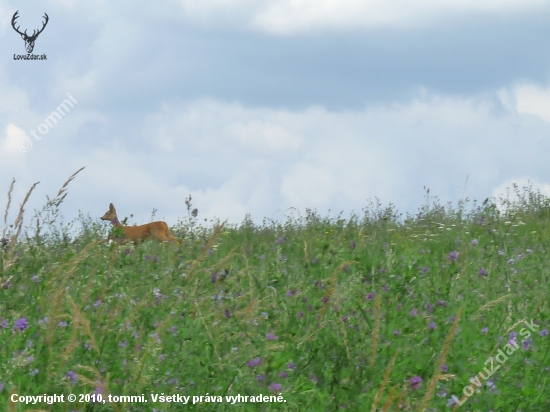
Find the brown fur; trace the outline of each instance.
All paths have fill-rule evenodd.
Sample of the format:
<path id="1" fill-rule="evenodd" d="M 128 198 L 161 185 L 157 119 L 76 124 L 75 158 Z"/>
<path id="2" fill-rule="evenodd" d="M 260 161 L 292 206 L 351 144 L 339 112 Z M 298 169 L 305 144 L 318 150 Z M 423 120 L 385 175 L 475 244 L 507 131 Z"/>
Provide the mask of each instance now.
<path id="1" fill-rule="evenodd" d="M 167 241 L 179 243 L 179 242 L 171 233 L 166 223 L 162 221 L 158 221 L 138 226 L 122 226 L 118 219 L 114 205 L 110 202 L 109 209 L 101 218 L 101 220 L 109 220 L 113 226 L 122 228 L 123 237 L 122 241 L 131 241 L 135 243 L 153 238 L 162 242 Z M 109 235 L 109 239 L 111 239 L 113 235 Z"/>

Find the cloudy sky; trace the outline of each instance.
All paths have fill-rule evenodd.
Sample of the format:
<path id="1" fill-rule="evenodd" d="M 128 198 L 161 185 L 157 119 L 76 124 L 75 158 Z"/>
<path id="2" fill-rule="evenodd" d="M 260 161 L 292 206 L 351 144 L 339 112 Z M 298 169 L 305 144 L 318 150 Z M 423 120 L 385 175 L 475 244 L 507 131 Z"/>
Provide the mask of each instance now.
<path id="1" fill-rule="evenodd" d="M 513 182 L 528 182 L 550 195 L 550 44 L 550 2 L 542 0 L 239 0 L 92 1 L 60 0 L 27 2 L 0 0 L 0 213 L 12 177 L 17 179 L 14 201 L 18 206 L 32 182 L 40 181 L 29 206 L 28 217 L 80 167 L 87 167 L 72 183 L 61 213 L 70 220 L 79 210 L 94 217 L 102 215 L 113 201 L 121 217 L 134 214 L 134 223 L 147 223 L 153 209 L 171 224 L 186 215 L 184 200 L 190 193 L 201 217 L 227 219 L 237 224 L 249 213 L 257 223 L 264 218 L 283 219 L 289 208 L 315 208 L 322 214 L 359 212 L 376 196 L 385 204 L 392 202 L 402 211 L 414 211 L 424 203 L 424 187 L 444 201 L 456 201 L 466 196 L 480 201 L 496 195 Z M 34 55 L 48 55 L 45 61 L 14 60 L 14 55 L 26 55 L 24 42 L 11 26 L 12 15 L 18 10 L 17 26 L 31 34 L 42 26 L 46 12 L 50 22 L 36 40 Z"/>

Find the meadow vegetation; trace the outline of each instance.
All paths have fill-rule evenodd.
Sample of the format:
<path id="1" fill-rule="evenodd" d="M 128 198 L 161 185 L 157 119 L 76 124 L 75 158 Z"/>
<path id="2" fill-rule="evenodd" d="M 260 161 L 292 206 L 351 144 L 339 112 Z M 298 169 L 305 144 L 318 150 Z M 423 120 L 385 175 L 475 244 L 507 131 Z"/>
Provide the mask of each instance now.
<path id="1" fill-rule="evenodd" d="M 188 198 L 181 212 L 188 214 L 171 229 L 181 245 L 151 241 L 138 245 L 103 242 L 110 226 L 84 214 L 69 224 L 61 221 L 60 208 L 74 174 L 54 197 L 25 224 L 24 199 L 20 208 L 13 207 L 11 184 L 0 247 L 0 409 L 10 411 L 178 411 L 188 409 L 206 411 L 343 411 L 550 411 L 549 273 L 550 269 L 550 199 L 529 188 L 513 188 L 517 200 L 493 199 L 481 204 L 465 199 L 456 205 L 443 205 L 427 192 L 425 204 L 416 214 L 400 215 L 393 206 L 383 207 L 375 200 L 360 215 L 324 217 L 314 210 L 291 211 L 286 221 L 253 222 L 248 216 L 240 225 L 202 220 Z M 27 405 L 10 401 L 11 395 L 65 394 L 64 403 Z M 186 405 L 177 397 L 170 402 L 153 402 L 152 394 L 191 396 Z M 143 402 L 108 401 L 108 396 L 143 396 Z M 257 395 L 280 396 L 285 402 L 258 402 Z M 229 396 L 248 396 L 247 402 L 231 403 Z M 77 402 L 67 402 L 69 393 L 77 395 Z M 193 404 L 193 396 L 204 397 Z"/>

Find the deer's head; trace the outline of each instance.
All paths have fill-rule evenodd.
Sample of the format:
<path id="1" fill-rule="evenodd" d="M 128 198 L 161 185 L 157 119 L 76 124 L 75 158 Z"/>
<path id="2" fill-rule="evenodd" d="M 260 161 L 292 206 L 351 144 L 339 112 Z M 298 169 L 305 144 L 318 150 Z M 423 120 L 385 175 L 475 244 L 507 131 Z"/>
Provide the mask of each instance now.
<path id="1" fill-rule="evenodd" d="M 45 12 L 45 22 L 43 23 L 43 27 L 39 30 L 33 30 L 33 34 L 31 36 L 27 35 L 27 29 L 24 33 L 19 30 L 20 25 L 16 28 L 15 23 L 16 25 L 16 20 L 19 16 L 18 15 L 18 10 L 17 12 L 13 15 L 12 22 L 12 26 L 17 33 L 21 35 L 22 38 L 25 42 L 25 46 L 28 53 L 32 53 L 34 48 L 35 42 L 39 34 L 43 31 L 47 24 L 49 20 L 48 16 Z"/>

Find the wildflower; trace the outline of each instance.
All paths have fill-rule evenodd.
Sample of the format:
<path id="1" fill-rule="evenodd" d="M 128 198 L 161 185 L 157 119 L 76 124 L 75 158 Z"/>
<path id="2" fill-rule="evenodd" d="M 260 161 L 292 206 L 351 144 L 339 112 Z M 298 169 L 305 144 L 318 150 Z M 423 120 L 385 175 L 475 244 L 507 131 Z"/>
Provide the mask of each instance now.
<path id="1" fill-rule="evenodd" d="M 530 347 L 533 341 L 531 339 L 527 339 L 522 342 L 522 346 L 523 350 L 528 350 Z"/>
<path id="2" fill-rule="evenodd" d="M 293 292 L 294 291 L 290 290 L 286 292 L 286 296 L 288 297 L 292 297 L 293 296 Z"/>
<path id="3" fill-rule="evenodd" d="M 446 303 L 444 301 L 440 300 L 438 300 L 437 303 L 438 306 L 444 306 L 442 307 L 446 306 Z"/>
<path id="4" fill-rule="evenodd" d="M 486 276 L 487 274 L 487 273 L 486 269 L 482 268 L 478 271 L 478 275 L 481 276 Z"/>
<path id="5" fill-rule="evenodd" d="M 0 323 L 0 329 L 7 329 L 9 326 L 8 322 L 6 321 L 8 320 L 3 319 Z"/>
<path id="6" fill-rule="evenodd" d="M 63 321 L 60 321 L 58 324 L 59 327 L 66 327 L 68 326 L 67 322 Z"/>
<path id="7" fill-rule="evenodd" d="M 160 360 L 158 361 L 164 361 L 166 356 L 164 354 L 160 354 L 162 355 L 159 355 L 158 359 Z"/>
<path id="8" fill-rule="evenodd" d="M 194 208 L 191 212 L 192 217 L 197 217 L 198 213 L 198 209 L 196 208 Z"/>
<path id="9" fill-rule="evenodd" d="M 355 241 L 351 241 L 349 245 L 350 251 L 352 252 L 356 247 L 356 243 Z"/>
<path id="10" fill-rule="evenodd" d="M 330 301 L 330 297 L 329 296 L 325 296 L 321 299 L 323 303 L 328 303 Z"/>
<path id="11" fill-rule="evenodd" d="M 297 366 L 292 362 L 291 362 L 287 364 L 288 369 L 291 369 L 292 370 L 296 369 Z"/>
<path id="12" fill-rule="evenodd" d="M 371 300 L 371 302 L 374 298 L 376 294 L 375 292 L 371 292 L 366 295 L 366 299 Z"/>
<path id="13" fill-rule="evenodd" d="M 13 326 L 13 331 L 23 331 L 28 328 L 28 322 L 26 318 L 19 318 L 15 323 L 14 328 Z"/>
<path id="14" fill-rule="evenodd" d="M 38 368 L 33 370 L 28 373 L 32 376 L 34 376 L 38 374 L 39 372 Z"/>
<path id="15" fill-rule="evenodd" d="M 3 383 L 1 381 L 0 383 L 0 392 L 2 392 L 4 387 Z"/>
<path id="16" fill-rule="evenodd" d="M 270 341 L 272 340 L 276 340 L 278 339 L 277 336 L 272 333 L 268 333 L 266 336 L 266 339 Z"/>
<path id="17" fill-rule="evenodd" d="M 428 273 L 430 269 L 428 268 L 430 267 L 425 266 L 424 268 L 423 266 L 422 272 L 424 273 Z"/>
<path id="18" fill-rule="evenodd" d="M 276 393 L 280 393 L 282 390 L 282 385 L 278 383 L 272 383 L 268 388 L 271 392 Z"/>
<path id="19" fill-rule="evenodd" d="M 428 327 L 431 331 L 432 330 L 436 328 L 436 323 L 432 321 L 432 322 L 429 323 Z"/>
<path id="20" fill-rule="evenodd" d="M 488 327 L 485 327 L 481 329 L 481 332 L 485 334 L 488 332 Z"/>
<path id="21" fill-rule="evenodd" d="M 447 259 L 452 261 L 456 261 L 458 257 L 458 253 L 457 251 L 453 251 L 448 254 Z"/>
<path id="22" fill-rule="evenodd" d="M 71 370 L 69 371 L 68 371 L 65 377 L 70 379 L 72 383 L 72 385 L 75 385 L 77 381 L 77 376 L 75 372 Z"/>
<path id="23" fill-rule="evenodd" d="M 33 281 L 35 283 L 39 283 L 41 281 L 39 277 L 36 275 L 35 275 L 31 277 L 31 281 Z"/>
<path id="24" fill-rule="evenodd" d="M 479 241 L 477 239 L 473 239 L 471 242 L 471 245 L 476 246 L 480 245 L 479 244 Z"/>
<path id="25" fill-rule="evenodd" d="M 97 299 L 94 303 L 93 306 L 96 307 L 100 306 L 101 304 L 101 299 Z"/>
<path id="26" fill-rule="evenodd" d="M 217 282 L 218 278 L 218 274 L 215 272 L 214 272 L 211 277 L 211 283 L 213 283 Z"/>
<path id="27" fill-rule="evenodd" d="M 448 371 L 448 366 L 444 364 L 442 365 L 441 366 L 441 371 L 445 373 L 449 372 Z"/>
<path id="28" fill-rule="evenodd" d="M 311 382 L 318 383 L 319 381 L 318 377 L 313 373 L 312 373 L 309 378 Z"/>
<path id="29" fill-rule="evenodd" d="M 288 373 L 284 371 L 282 373 L 281 371 L 278 375 L 279 378 L 286 378 L 288 377 Z"/>
<path id="30" fill-rule="evenodd" d="M 282 244 L 284 242 L 284 238 L 283 237 L 279 237 L 276 241 L 275 243 L 278 244 Z"/>
<path id="31" fill-rule="evenodd" d="M 120 347 L 125 348 L 127 347 L 128 342 L 124 340 L 125 341 L 122 341 L 119 345 Z"/>
<path id="32" fill-rule="evenodd" d="M 229 309 L 225 309 L 224 314 L 224 316 L 228 319 L 232 318 L 231 317 L 231 313 Z"/>
<path id="33" fill-rule="evenodd" d="M 398 336 L 399 335 L 399 331 L 398 330 L 394 330 L 393 334 L 394 336 Z"/>
<path id="34" fill-rule="evenodd" d="M 417 315 L 417 309 L 415 308 L 413 308 L 410 313 L 412 315 L 410 316 L 416 317 Z"/>
<path id="35" fill-rule="evenodd" d="M 266 377 L 265 374 L 261 374 L 257 375 L 256 379 L 258 382 L 262 382 L 264 381 Z"/>
<path id="36" fill-rule="evenodd" d="M 422 379 L 420 376 L 415 376 L 410 379 L 410 385 L 413 390 L 415 390 L 419 389 Z"/>
<path id="37" fill-rule="evenodd" d="M 542 336 L 547 336 L 548 334 L 548 329 L 543 329 L 539 334 L 539 336 L 544 337 Z"/>
<path id="38" fill-rule="evenodd" d="M 262 362 L 262 358 L 255 358 L 246 363 L 250 367 L 255 367 L 259 366 Z"/>

